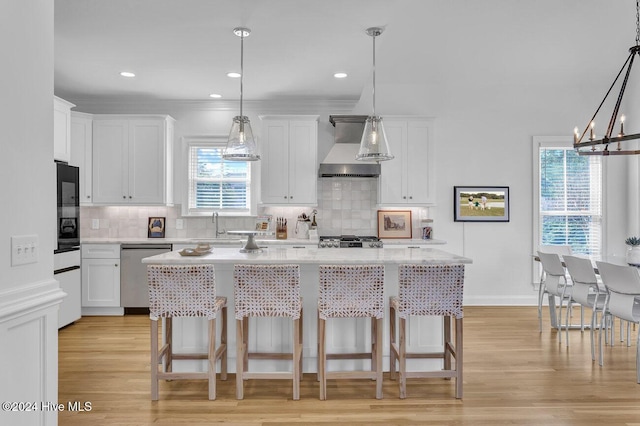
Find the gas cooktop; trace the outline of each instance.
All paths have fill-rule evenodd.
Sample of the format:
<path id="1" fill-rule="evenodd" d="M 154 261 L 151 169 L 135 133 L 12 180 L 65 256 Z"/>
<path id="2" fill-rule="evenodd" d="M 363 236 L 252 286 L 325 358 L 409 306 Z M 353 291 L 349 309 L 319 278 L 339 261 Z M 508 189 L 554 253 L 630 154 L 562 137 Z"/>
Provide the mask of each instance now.
<path id="1" fill-rule="evenodd" d="M 319 239 L 318 247 L 323 248 L 379 248 L 383 247 L 383 243 L 378 237 L 372 236 L 340 235 L 342 236 L 320 236 Z"/>

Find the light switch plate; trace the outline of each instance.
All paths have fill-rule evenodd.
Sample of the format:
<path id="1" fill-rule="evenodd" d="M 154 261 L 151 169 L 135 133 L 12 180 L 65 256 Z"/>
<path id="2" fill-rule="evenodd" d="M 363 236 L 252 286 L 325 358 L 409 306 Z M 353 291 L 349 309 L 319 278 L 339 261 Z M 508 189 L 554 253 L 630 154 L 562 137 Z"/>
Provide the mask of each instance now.
<path id="1" fill-rule="evenodd" d="M 182 230 L 184 228 L 184 224 L 183 219 L 176 219 L 176 229 L 178 230 Z"/>
<path id="2" fill-rule="evenodd" d="M 93 230 L 99 229 L 99 219 L 92 219 L 91 224 L 91 229 L 95 229 Z"/>
<path id="3" fill-rule="evenodd" d="M 25 264 L 38 263 L 39 243 L 38 235 L 26 235 L 22 236 L 11 236 L 11 265 L 16 266 Z"/>

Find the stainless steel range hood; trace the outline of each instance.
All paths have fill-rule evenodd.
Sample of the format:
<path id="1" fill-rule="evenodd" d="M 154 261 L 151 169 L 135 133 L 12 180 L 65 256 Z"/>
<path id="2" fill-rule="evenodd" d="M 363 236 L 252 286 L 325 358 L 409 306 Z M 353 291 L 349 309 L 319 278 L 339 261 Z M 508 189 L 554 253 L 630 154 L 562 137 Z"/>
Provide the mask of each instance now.
<path id="1" fill-rule="evenodd" d="M 376 163 L 357 161 L 355 158 L 359 150 L 362 135 L 367 115 L 330 115 L 329 120 L 335 127 L 334 145 L 320 165 L 318 173 L 319 177 L 379 177 L 381 168 L 380 165 Z"/>

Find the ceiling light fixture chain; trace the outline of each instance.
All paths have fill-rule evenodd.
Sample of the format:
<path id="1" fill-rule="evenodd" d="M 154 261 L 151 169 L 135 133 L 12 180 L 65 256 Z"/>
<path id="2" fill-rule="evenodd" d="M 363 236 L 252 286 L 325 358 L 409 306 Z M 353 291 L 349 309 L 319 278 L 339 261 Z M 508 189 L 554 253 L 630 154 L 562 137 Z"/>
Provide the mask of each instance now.
<path id="1" fill-rule="evenodd" d="M 604 156 L 613 155 L 631 155 L 640 154 L 640 149 L 622 149 L 621 143 L 633 140 L 640 140 L 640 133 L 628 135 L 624 133 L 624 129 L 625 115 L 619 115 L 620 109 L 631 71 L 634 61 L 636 55 L 640 55 L 640 0 L 636 0 L 636 34 L 635 45 L 629 48 L 629 55 L 588 123 L 580 135 L 577 128 L 574 129 L 574 148 L 579 155 L 600 155 Z M 606 100 L 624 72 L 624 77 L 620 85 L 620 90 L 617 98 L 605 133 L 601 139 L 596 139 L 595 132 L 595 120 Z M 617 136 L 612 136 L 615 125 L 618 120 L 620 121 L 620 130 Z M 617 146 L 615 150 L 609 150 L 609 144 L 613 142 L 617 142 Z M 588 131 L 589 133 L 589 139 L 583 141 Z"/>
<path id="2" fill-rule="evenodd" d="M 636 0 L 636 46 L 640 45 L 640 0 Z"/>

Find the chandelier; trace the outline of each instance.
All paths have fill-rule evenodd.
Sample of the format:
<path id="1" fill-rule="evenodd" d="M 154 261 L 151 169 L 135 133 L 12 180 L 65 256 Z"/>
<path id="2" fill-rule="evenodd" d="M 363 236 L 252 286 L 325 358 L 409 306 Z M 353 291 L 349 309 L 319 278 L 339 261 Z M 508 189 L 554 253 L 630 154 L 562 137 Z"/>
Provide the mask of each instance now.
<path id="1" fill-rule="evenodd" d="M 624 130 L 625 115 L 619 115 L 620 107 L 625 91 L 634 60 L 636 55 L 640 55 L 640 0 L 636 0 L 636 34 L 635 45 L 630 48 L 628 57 L 590 120 L 587 124 L 582 133 L 579 133 L 577 126 L 574 130 L 574 147 L 579 155 L 599 155 L 603 156 L 614 155 L 629 155 L 640 154 L 640 150 L 628 146 L 623 149 L 623 142 L 626 142 L 640 139 L 640 133 L 625 135 Z M 614 106 L 606 131 L 602 137 L 598 139 L 595 135 L 595 119 L 607 98 L 620 78 L 624 74 L 617 99 Z M 617 123 L 619 122 L 619 130 L 617 134 L 613 134 Z M 588 139 L 584 139 L 588 132 Z"/>

